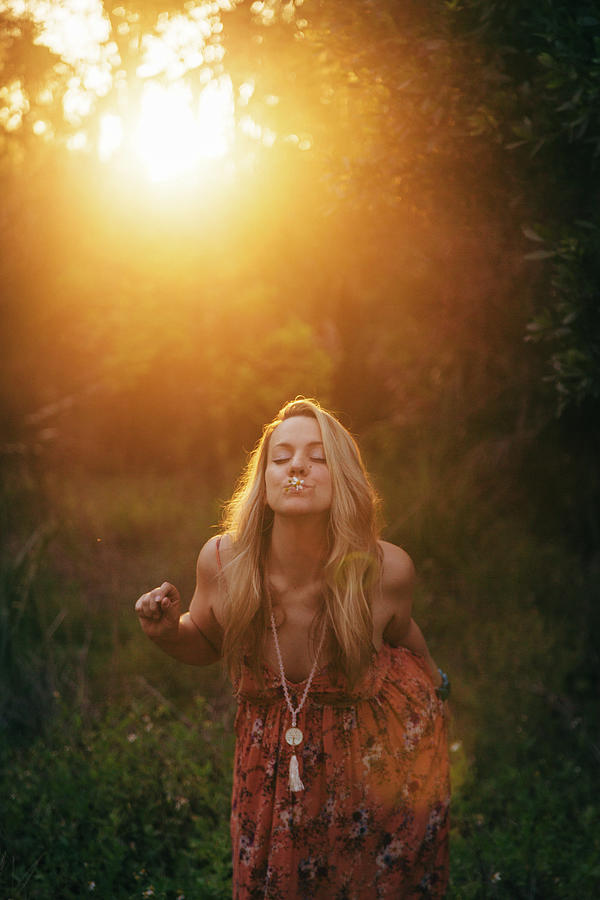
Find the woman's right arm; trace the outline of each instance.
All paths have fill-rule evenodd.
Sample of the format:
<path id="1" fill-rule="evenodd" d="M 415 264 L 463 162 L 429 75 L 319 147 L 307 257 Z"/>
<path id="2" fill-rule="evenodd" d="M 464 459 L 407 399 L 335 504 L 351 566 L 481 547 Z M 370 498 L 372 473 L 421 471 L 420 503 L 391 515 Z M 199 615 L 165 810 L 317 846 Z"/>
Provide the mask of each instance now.
<path id="1" fill-rule="evenodd" d="M 178 589 L 166 581 L 159 587 L 142 595 L 135 604 L 135 610 L 143 631 L 158 647 L 169 655 L 188 664 L 202 666 L 216 662 L 220 658 L 223 632 L 214 610 L 219 608 L 219 568 L 217 563 L 216 538 L 212 538 L 201 550 L 196 564 L 196 585 L 188 613 L 181 614 L 181 601 Z"/>

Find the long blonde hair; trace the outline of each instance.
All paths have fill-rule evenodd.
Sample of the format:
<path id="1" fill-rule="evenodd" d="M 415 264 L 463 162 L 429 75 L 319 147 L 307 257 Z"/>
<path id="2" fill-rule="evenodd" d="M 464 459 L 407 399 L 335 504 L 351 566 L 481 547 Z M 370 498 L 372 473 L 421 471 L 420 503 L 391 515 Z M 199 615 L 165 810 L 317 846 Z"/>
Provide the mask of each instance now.
<path id="1" fill-rule="evenodd" d="M 264 660 L 264 643 L 269 625 L 268 604 L 266 600 L 265 563 L 274 515 L 266 500 L 265 474 L 270 438 L 275 428 L 286 419 L 296 416 L 307 416 L 317 419 L 332 484 L 332 497 L 328 527 L 329 554 L 324 567 L 323 605 L 315 619 L 313 636 L 326 627 L 331 667 L 354 684 L 367 668 L 372 658 L 372 594 L 379 582 L 380 554 L 377 542 L 379 499 L 370 481 L 355 440 L 336 418 L 313 399 L 299 398 L 284 405 L 272 422 L 265 426 L 261 437 L 250 457 L 233 496 L 225 508 L 220 528 L 232 538 L 231 556 L 223 572 L 226 588 L 223 657 L 232 679 L 237 680 L 244 655 L 257 680 L 262 683 L 262 664 Z"/>

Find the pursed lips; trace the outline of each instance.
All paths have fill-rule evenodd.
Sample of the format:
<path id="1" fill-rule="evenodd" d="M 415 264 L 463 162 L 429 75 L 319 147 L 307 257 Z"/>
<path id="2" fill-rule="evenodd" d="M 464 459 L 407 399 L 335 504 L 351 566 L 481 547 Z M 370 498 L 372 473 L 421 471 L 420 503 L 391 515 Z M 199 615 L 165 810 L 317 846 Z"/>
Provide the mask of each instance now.
<path id="1" fill-rule="evenodd" d="M 295 476 L 289 479 L 283 487 L 285 493 L 300 493 L 311 487 L 311 485 L 306 485 L 303 479 L 299 479 Z"/>

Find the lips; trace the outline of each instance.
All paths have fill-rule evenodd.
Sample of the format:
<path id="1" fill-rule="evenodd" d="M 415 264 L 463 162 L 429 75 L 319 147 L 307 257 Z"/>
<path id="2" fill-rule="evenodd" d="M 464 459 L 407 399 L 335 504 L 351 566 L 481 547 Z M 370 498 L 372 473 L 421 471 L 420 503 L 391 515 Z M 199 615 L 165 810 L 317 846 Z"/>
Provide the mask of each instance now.
<path id="1" fill-rule="evenodd" d="M 300 479 L 295 476 L 289 478 L 288 482 L 284 489 L 286 493 L 295 493 L 302 492 L 305 488 L 304 483 L 304 479 Z"/>

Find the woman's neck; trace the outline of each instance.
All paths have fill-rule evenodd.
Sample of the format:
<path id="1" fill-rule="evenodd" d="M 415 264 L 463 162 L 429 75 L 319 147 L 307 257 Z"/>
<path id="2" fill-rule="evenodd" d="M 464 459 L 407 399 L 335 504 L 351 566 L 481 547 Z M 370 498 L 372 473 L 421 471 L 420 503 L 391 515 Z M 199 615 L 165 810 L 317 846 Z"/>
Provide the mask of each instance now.
<path id="1" fill-rule="evenodd" d="M 267 567 L 269 576 L 283 578 L 295 587 L 320 579 L 324 565 L 328 556 L 327 524 L 297 519 L 276 517 L 273 523 L 269 550 L 267 557 Z"/>

